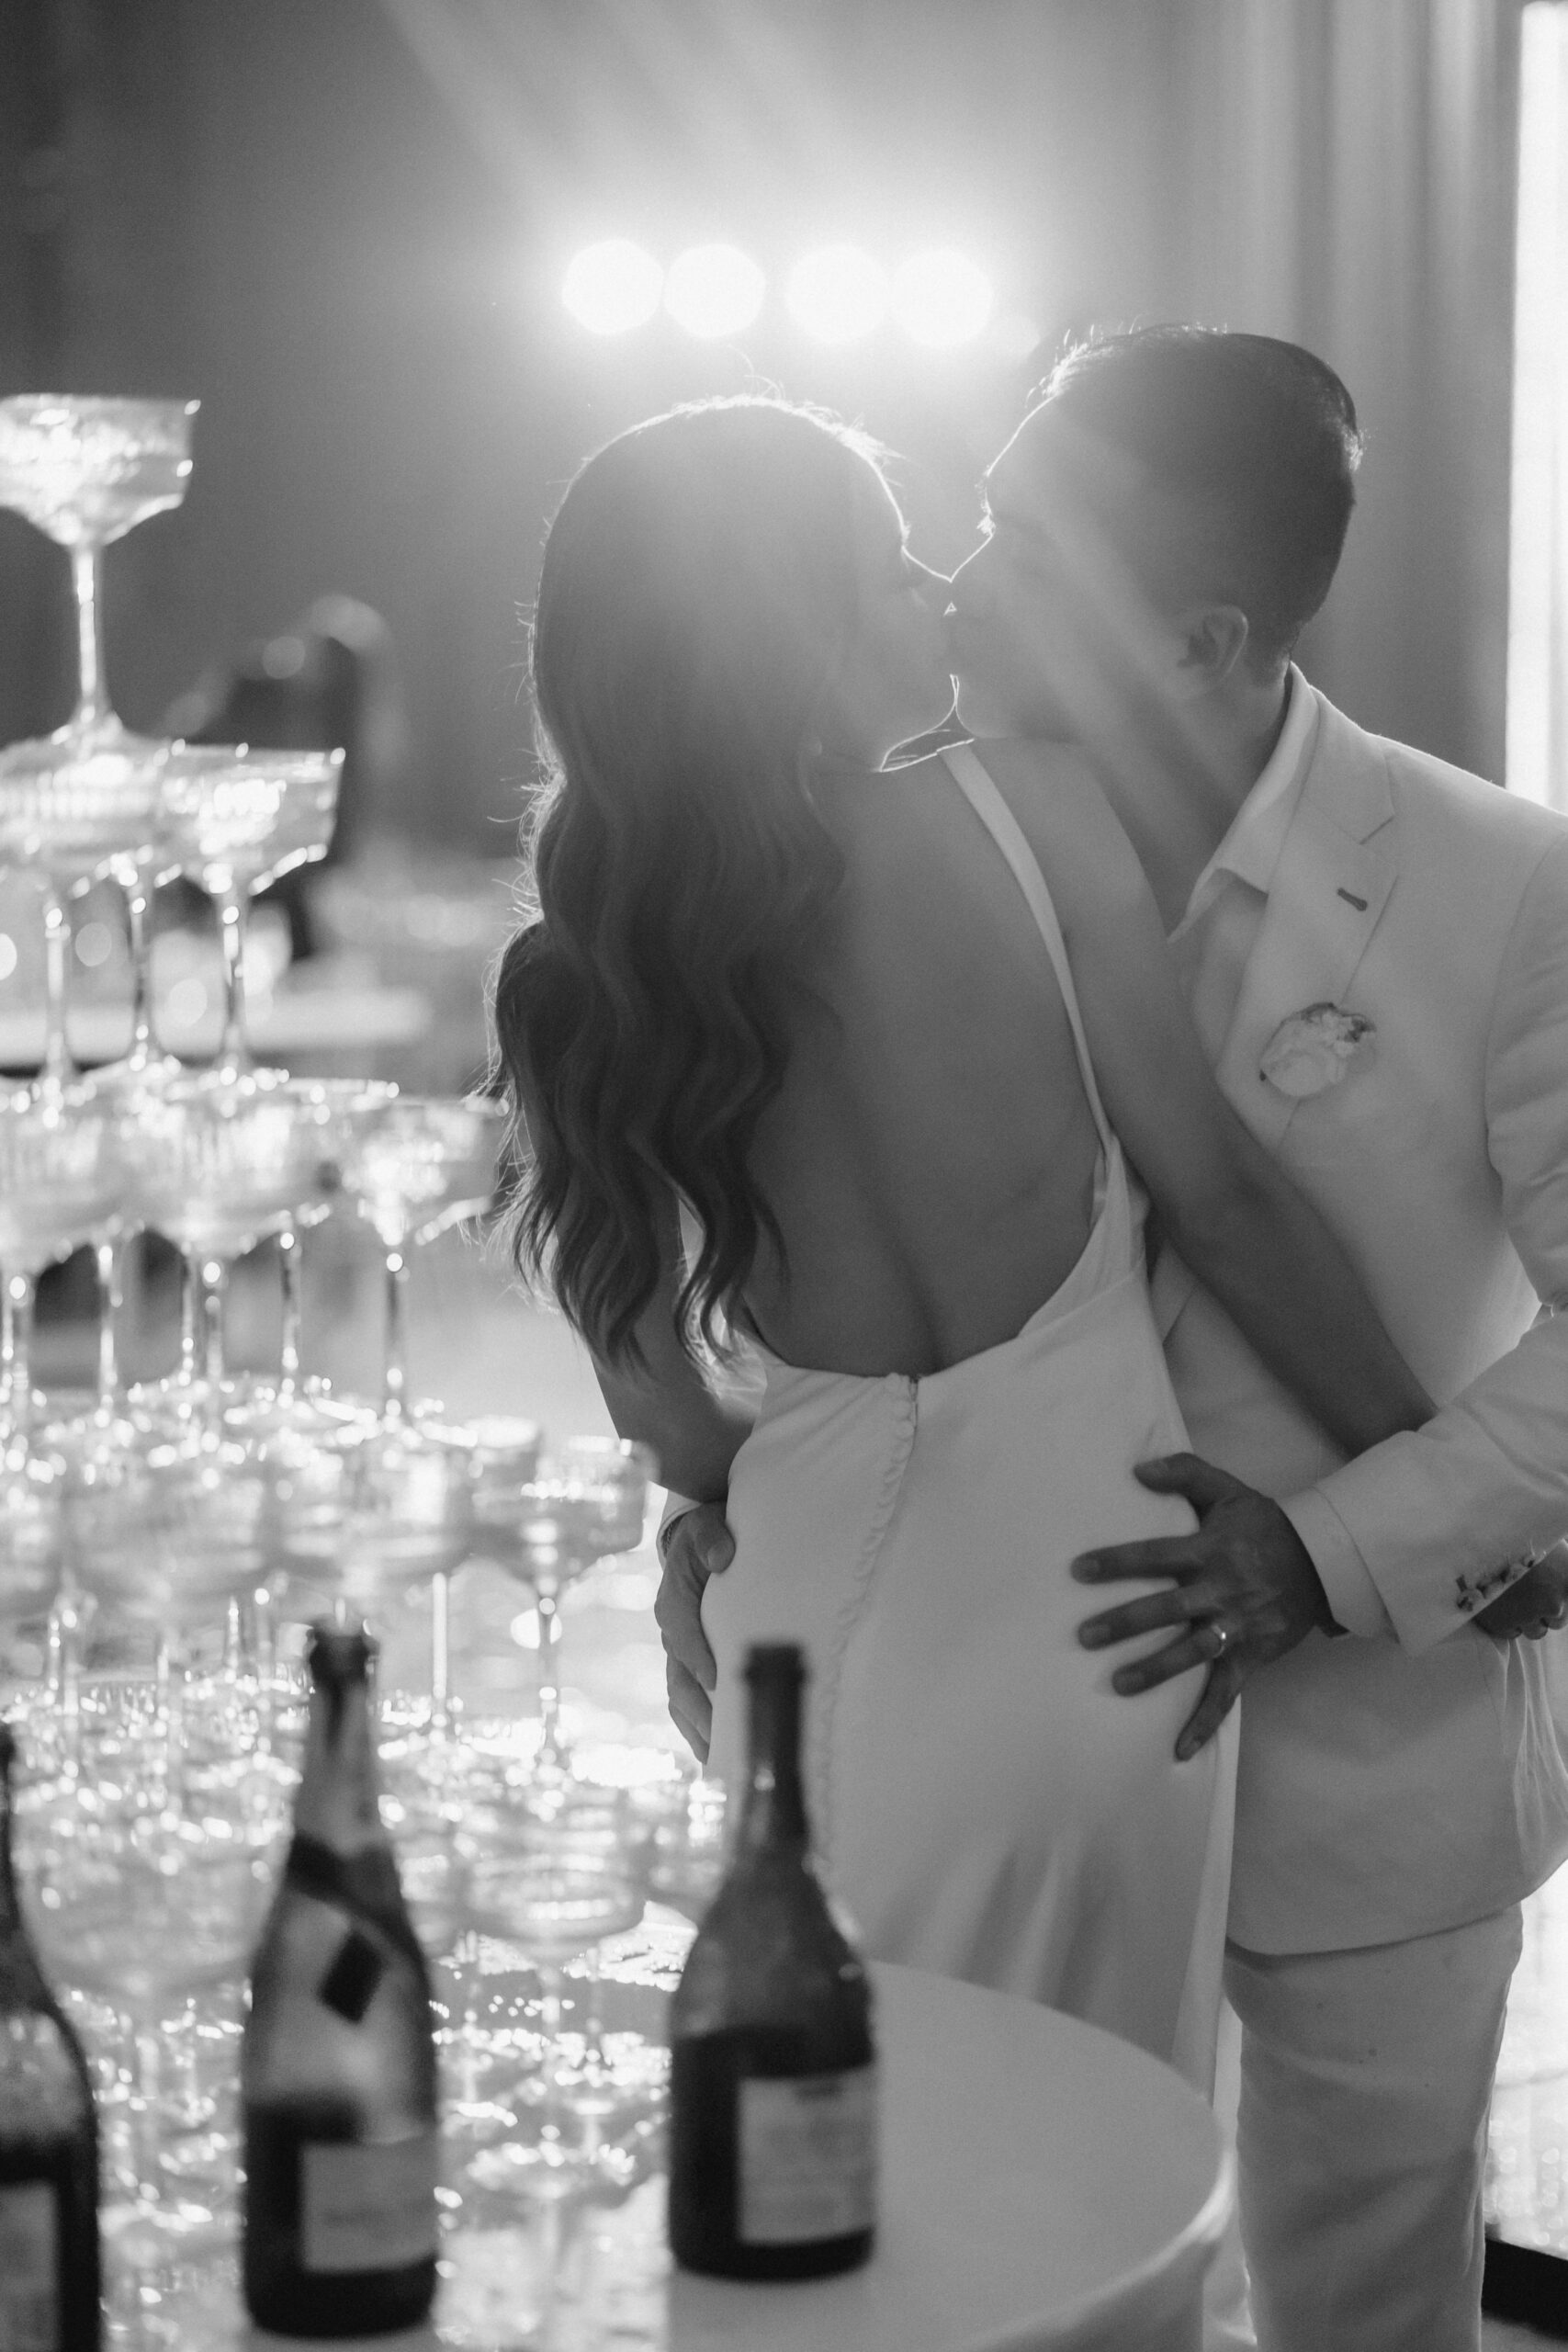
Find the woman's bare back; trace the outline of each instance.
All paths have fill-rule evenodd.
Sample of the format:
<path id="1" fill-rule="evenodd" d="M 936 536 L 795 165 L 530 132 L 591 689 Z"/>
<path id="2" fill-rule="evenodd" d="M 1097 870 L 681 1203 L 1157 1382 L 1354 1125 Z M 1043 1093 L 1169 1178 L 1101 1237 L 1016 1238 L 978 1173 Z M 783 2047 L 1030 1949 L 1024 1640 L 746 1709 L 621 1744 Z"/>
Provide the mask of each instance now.
<path id="1" fill-rule="evenodd" d="M 764 1260 L 748 1287 L 748 1305 L 765 1344 L 790 1363 L 826 1370 L 922 1376 L 1009 1340 L 1065 1280 L 1088 1239 L 1098 1143 L 1059 989 L 1032 913 L 1010 871 L 942 760 L 871 776 L 845 775 L 826 785 L 823 808 L 848 861 L 845 883 L 807 971 L 829 1013 L 797 1015 L 784 1090 L 761 1124 L 750 1164 L 779 1220 L 788 1259 L 788 1283 Z"/>

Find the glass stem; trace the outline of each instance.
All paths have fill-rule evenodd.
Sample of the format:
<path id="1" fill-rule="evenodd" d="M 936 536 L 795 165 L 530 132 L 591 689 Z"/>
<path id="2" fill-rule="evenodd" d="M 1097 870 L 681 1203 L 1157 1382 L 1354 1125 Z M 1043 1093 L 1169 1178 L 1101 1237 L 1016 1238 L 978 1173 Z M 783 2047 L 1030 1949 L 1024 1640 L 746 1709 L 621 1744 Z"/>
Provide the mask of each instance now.
<path id="1" fill-rule="evenodd" d="M 6 1277 L 6 1287 L 9 1330 L 7 1392 L 11 1427 L 26 1442 L 34 1419 L 36 1401 L 31 1376 L 31 1341 L 36 1295 L 36 1278 L 26 1271 L 14 1271 Z"/>
<path id="2" fill-rule="evenodd" d="M 79 1762 L 81 1728 L 81 1681 L 93 1605 L 80 1589 L 67 1567 L 49 1617 L 47 1634 L 46 1681 L 64 1732 L 66 1762 L 73 1768 Z"/>
<path id="3" fill-rule="evenodd" d="M 203 1376 L 215 1392 L 224 1376 L 224 1315 L 230 1268 L 227 1261 L 215 1256 L 199 1260 L 200 1331 Z"/>
<path id="4" fill-rule="evenodd" d="M 183 1386 L 190 1386 L 197 1377 L 198 1341 L 201 1305 L 200 1284 L 196 1258 L 190 1248 L 181 1248 L 181 1314 L 178 1382 Z"/>
<path id="5" fill-rule="evenodd" d="M 270 1690 L 277 1670 L 277 1595 L 270 1583 L 262 1583 L 254 1589 L 251 1638 L 256 1674 L 261 1683 Z"/>
<path id="6" fill-rule="evenodd" d="M 96 1365 L 96 1416 L 101 1423 L 110 1420 L 121 1394 L 117 1336 L 123 1306 L 123 1241 L 99 1240 L 95 1247 L 99 1316 Z"/>
<path id="7" fill-rule="evenodd" d="M 72 726 L 80 733 L 101 725 L 111 714 L 105 684 L 100 613 L 101 550 L 95 546 L 72 550 L 73 575 L 77 608 L 79 660 L 79 694 Z"/>
<path id="8" fill-rule="evenodd" d="M 236 1689 L 246 1678 L 249 1663 L 244 1617 L 239 1598 L 231 1596 L 226 1608 L 222 1658 L 222 1676 L 231 1690 Z"/>
<path id="9" fill-rule="evenodd" d="M 224 1027 L 217 1064 L 223 1078 L 233 1079 L 244 1074 L 252 1065 L 247 1043 L 243 967 L 249 897 L 248 890 L 230 887 L 219 898 L 219 913 L 225 985 Z"/>
<path id="10" fill-rule="evenodd" d="M 430 1729 L 433 1737 L 445 1739 L 450 1730 L 450 1577 L 444 1572 L 436 1572 L 431 1583 L 431 1657 L 430 1688 L 431 1708 Z"/>
<path id="11" fill-rule="evenodd" d="M 602 1947 L 596 1942 L 584 1956 L 581 1976 L 578 1979 L 583 2048 L 581 2080 L 573 2104 L 587 2128 L 587 2143 L 590 2154 L 597 2153 L 601 2137 L 601 2120 L 612 2103 L 608 2058 L 604 2044 Z"/>
<path id="12" fill-rule="evenodd" d="M 186 1690 L 184 1657 L 168 1637 L 160 1637 L 156 1647 L 154 1672 L 164 1738 L 163 1797 L 165 1806 L 177 1811 L 184 1803 Z"/>
<path id="13" fill-rule="evenodd" d="M 565 1758 L 559 1730 L 559 1663 L 560 1624 L 558 1598 L 553 1589 L 536 1589 L 536 1594 L 539 1637 L 539 1668 L 538 1690 L 541 1726 L 538 1762 L 557 1766 L 564 1764 Z"/>
<path id="14" fill-rule="evenodd" d="M 254 1588 L 250 1615 L 249 1640 L 258 1701 L 258 1747 L 264 1754 L 276 1754 L 280 1695 L 278 1629 L 278 1589 L 269 1581 Z"/>
<path id="15" fill-rule="evenodd" d="M 541 2024 L 544 2047 L 541 2056 L 541 2078 L 544 2089 L 541 2117 L 540 2139 L 547 2148 L 546 2162 L 559 2165 L 567 2154 L 561 2122 L 564 2112 L 562 2076 L 564 2055 L 561 2044 L 564 1978 L 559 1963 L 535 1962 L 541 1987 Z"/>
<path id="16" fill-rule="evenodd" d="M 147 869 L 139 860 L 127 870 L 122 882 L 126 909 L 129 953 L 131 973 L 131 1037 L 126 1064 L 132 1072 L 145 1070 L 152 1057 L 151 969 L 152 924 L 150 920 L 152 902 L 151 879 Z"/>
<path id="17" fill-rule="evenodd" d="M 382 1413 L 385 1420 L 399 1421 L 405 1414 L 407 1319 L 408 1258 L 400 1246 L 387 1245 L 385 1257 L 386 1299 L 383 1356 Z"/>
<path id="18" fill-rule="evenodd" d="M 72 941 L 71 919 L 64 898 L 53 876 L 46 876 L 43 886 L 43 911 L 46 1000 L 44 1052 L 37 1087 L 41 1095 L 58 1097 L 73 1076 L 74 1068 L 68 1039 L 66 1023 L 69 958 Z"/>
<path id="19" fill-rule="evenodd" d="M 135 2088 L 132 2106 L 136 2174 L 140 2201 L 154 2207 L 158 2204 L 162 2187 L 163 2132 L 162 2128 L 162 2027 L 157 2020 L 137 2018 L 133 2041 Z"/>
<path id="20" fill-rule="evenodd" d="M 15 1375 L 15 1351 L 14 1317 L 8 1280 L 0 1269 L 0 1430 L 13 1426 L 17 1418 L 17 1397 Z"/>
<path id="21" fill-rule="evenodd" d="M 299 1380 L 302 1315 L 300 1285 L 300 1238 L 295 1220 L 290 1216 L 276 1234 L 282 1312 L 279 1377 L 276 1394 L 278 1403 L 291 1403 L 296 1396 Z"/>

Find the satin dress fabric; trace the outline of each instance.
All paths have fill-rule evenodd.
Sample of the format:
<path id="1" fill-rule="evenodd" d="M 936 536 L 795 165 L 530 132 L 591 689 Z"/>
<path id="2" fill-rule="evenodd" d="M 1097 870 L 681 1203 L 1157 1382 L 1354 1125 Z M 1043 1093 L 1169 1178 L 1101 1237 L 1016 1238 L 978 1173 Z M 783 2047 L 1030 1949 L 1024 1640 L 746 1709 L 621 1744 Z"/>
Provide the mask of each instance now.
<path id="1" fill-rule="evenodd" d="M 718 1666 L 709 1771 L 736 1782 L 744 1768 L 744 1652 L 754 1641 L 794 1639 L 807 1653 L 807 1773 L 814 1831 L 825 1878 L 870 1953 L 1056 2006 L 1171 2061 L 1207 2096 L 1213 2085 L 1234 1808 L 1237 1713 L 1194 1758 L 1178 1763 L 1173 1746 L 1201 1690 L 1196 1671 L 1132 1699 L 1115 1693 L 1110 1677 L 1139 1646 L 1096 1657 L 1076 1639 L 1080 1621 L 1112 1596 L 1070 1580 L 1069 1561 L 1092 1546 L 1185 1531 L 1194 1522 L 1182 1498 L 1152 1495 L 1133 1477 L 1133 1464 L 1187 1445 L 1148 1301 L 1139 1196 L 1099 1099 L 1059 926 L 1040 869 L 1007 804 L 973 752 L 951 752 L 948 765 L 1023 889 L 1043 937 L 1042 985 L 1060 987 L 1101 1143 L 1094 1216 L 1084 1252 L 1058 1289 L 1008 1341 L 925 1377 L 861 1377 L 791 1365 L 762 1351 L 766 1385 L 760 1417 L 733 1464 L 728 1508 L 737 1555 L 704 1595 L 704 1621 Z M 1127 1582 L 1114 1598 L 1160 1588 Z"/>

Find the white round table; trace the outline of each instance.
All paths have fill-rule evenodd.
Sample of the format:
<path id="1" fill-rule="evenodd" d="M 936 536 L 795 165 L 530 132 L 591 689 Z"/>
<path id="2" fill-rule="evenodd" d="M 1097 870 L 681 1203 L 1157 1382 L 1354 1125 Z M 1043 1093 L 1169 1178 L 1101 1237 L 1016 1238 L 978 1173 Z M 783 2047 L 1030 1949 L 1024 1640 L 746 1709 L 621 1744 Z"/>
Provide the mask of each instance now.
<path id="1" fill-rule="evenodd" d="M 440 2346 L 477 2352 L 1199 2352 L 1202 2281 L 1232 2210 L 1231 2170 L 1212 2112 L 1175 2074 L 1134 2047 L 1054 2011 L 911 1970 L 874 1967 L 883 2086 L 881 2222 L 874 2261 L 850 2277 L 804 2284 L 744 2286 L 673 2272 L 663 2242 L 663 2179 L 649 2179 L 617 2206 L 596 2205 L 509 2230 L 454 2231 L 443 2245 L 446 2271 L 433 2328 L 379 2341 L 384 2352 Z M 231 2265 L 189 2285 L 188 2352 L 275 2344 L 235 2320 Z"/>

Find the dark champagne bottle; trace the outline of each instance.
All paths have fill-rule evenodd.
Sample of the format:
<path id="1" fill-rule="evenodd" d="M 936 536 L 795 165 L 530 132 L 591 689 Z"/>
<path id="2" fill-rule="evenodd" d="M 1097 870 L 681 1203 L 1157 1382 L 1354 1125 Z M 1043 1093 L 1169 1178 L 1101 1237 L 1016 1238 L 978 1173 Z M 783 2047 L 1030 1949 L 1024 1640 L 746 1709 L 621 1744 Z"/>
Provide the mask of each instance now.
<path id="1" fill-rule="evenodd" d="M 257 2324 L 284 2335 L 326 2337 L 382 2334 L 418 2324 L 434 2300 L 437 2245 L 436 2078 L 429 1973 L 407 1911 L 380 1809 L 367 1681 L 374 1646 L 365 1631 L 316 1626 L 307 1652 L 312 1685 L 306 1754 L 288 1860 L 254 1957 L 241 2069 L 245 2175 L 243 2269 L 245 2303 Z"/>
<path id="2" fill-rule="evenodd" d="M 97 2133 L 91 2078 L 80 2043 L 47 1985 L 19 1911 L 12 1856 L 12 1769 L 16 1750 L 10 1727 L 0 1723 L 0 2345 L 7 2352 L 99 2352 L 101 2324 Z"/>
<path id="3" fill-rule="evenodd" d="M 813 1865 L 799 1758 L 805 1665 L 798 1646 L 774 1644 L 749 1651 L 750 1756 L 748 1783 L 728 1872 L 694 1938 L 671 2007 L 669 2236 L 675 2260 L 692 2270 L 745 2279 L 807 2278 L 849 2269 L 867 2260 L 874 2244 L 876 2159 L 875 2065 L 869 1979 L 863 1961 L 833 1916 Z"/>

